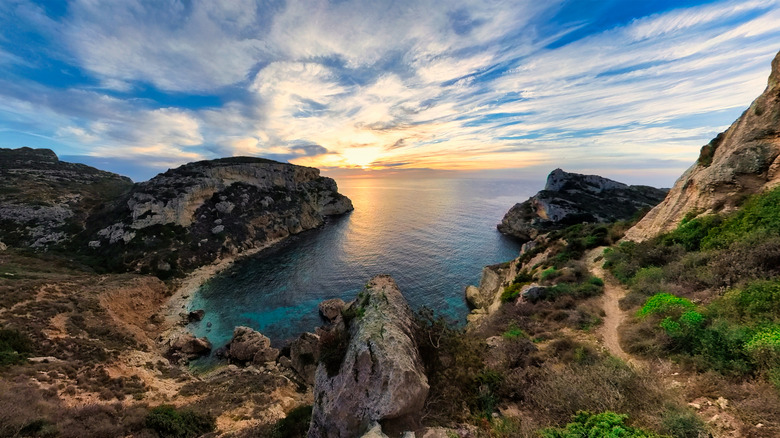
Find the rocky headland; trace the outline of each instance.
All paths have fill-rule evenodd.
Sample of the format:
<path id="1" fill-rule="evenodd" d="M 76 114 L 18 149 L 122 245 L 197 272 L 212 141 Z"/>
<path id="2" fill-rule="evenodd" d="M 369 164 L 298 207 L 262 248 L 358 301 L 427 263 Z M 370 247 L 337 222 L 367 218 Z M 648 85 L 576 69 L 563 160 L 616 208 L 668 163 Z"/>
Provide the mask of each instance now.
<path id="1" fill-rule="evenodd" d="M 554 169 L 548 176 L 545 188 L 524 202 L 514 205 L 506 214 L 497 228 L 501 232 L 524 241 L 529 241 L 544 233 L 578 223 L 606 223 L 630 219 L 641 210 L 655 206 L 666 196 L 667 190 L 645 186 L 631 186 L 596 175 L 585 175 L 566 172 L 560 169 Z"/>

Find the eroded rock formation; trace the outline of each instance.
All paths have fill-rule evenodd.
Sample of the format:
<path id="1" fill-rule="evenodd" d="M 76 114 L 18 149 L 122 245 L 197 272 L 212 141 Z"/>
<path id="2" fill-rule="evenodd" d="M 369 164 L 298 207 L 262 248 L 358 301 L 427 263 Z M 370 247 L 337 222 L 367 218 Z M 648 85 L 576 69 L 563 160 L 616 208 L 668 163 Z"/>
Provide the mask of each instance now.
<path id="1" fill-rule="evenodd" d="M 330 375 L 325 364 L 321 362 L 317 369 L 314 392 L 315 399 L 309 437 L 350 437 L 361 436 L 377 421 L 386 432 L 414 430 L 419 426 L 421 412 L 429 387 L 413 334 L 414 321 L 412 312 L 393 279 L 388 275 L 374 277 L 345 313 L 355 315 L 345 324 L 349 334 L 349 342 L 336 375 Z"/>
<path id="2" fill-rule="evenodd" d="M 772 61 L 772 69 L 766 89 L 730 127 L 702 148 L 698 160 L 678 179 L 666 198 L 631 229 L 627 232 L 625 238 L 629 240 L 641 241 L 676 228 L 683 217 L 690 212 L 698 214 L 734 211 L 748 196 L 776 186 L 780 183 L 780 52 Z"/>
<path id="3" fill-rule="evenodd" d="M 566 172 L 560 169 L 556 169 L 549 174 L 545 188 L 529 199 L 512 207 L 497 227 L 502 233 L 514 236 L 525 241 L 532 240 L 541 233 L 583 222 L 610 222 L 629 219 L 642 209 L 652 207 L 659 203 L 666 194 L 666 190 L 645 186 L 631 186 L 595 175 L 585 175 Z"/>

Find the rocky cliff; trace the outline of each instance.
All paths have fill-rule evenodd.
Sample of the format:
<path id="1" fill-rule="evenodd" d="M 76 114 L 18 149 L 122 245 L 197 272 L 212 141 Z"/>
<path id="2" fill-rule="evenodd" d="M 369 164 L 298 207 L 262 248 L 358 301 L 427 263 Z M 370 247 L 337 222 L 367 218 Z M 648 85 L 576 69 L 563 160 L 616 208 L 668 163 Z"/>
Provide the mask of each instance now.
<path id="1" fill-rule="evenodd" d="M 642 209 L 654 206 L 660 202 L 666 194 L 666 190 L 643 186 L 631 186 L 595 175 L 585 175 L 566 172 L 560 169 L 556 169 L 549 174 L 545 188 L 529 199 L 512 207 L 497 227 L 502 233 L 514 236 L 525 241 L 531 240 L 542 233 L 577 223 L 588 222 L 610 222 L 629 219 Z"/>
<path id="2" fill-rule="evenodd" d="M 247 157 L 233 157 L 187 164 L 159 175 L 146 182 L 135 185 L 130 192 L 89 220 L 84 253 L 109 261 L 109 269 L 132 269 L 162 273 L 186 270 L 211 262 L 225 255 L 232 255 L 322 225 L 326 216 L 344 213 L 352 210 L 351 200 L 338 193 L 334 179 L 320 176 L 318 169 Z"/>
<path id="3" fill-rule="evenodd" d="M 626 239 L 640 241 L 676 228 L 682 218 L 690 212 L 701 214 L 734 211 L 747 196 L 780 185 L 780 52 L 772 62 L 772 69 L 766 89 L 730 127 L 702 148 L 698 159 L 677 181 L 664 201 L 652 210 L 625 235 Z"/>
<path id="4" fill-rule="evenodd" d="M 48 149 L 33 149 L 29 148 L 9 149 L 0 148 L 0 241 L 9 246 L 44 249 L 67 241 L 82 230 L 87 217 L 100 205 L 128 191 L 133 185 L 129 178 L 96 169 L 85 165 L 60 161 L 55 153 Z"/>
<path id="5" fill-rule="evenodd" d="M 412 312 L 396 284 L 390 276 L 380 275 L 372 279 L 350 307 L 344 311 L 345 315 L 352 315 L 342 330 L 348 330 L 348 344 L 335 374 L 328 370 L 326 363 L 321 362 L 317 369 L 314 392 L 315 398 L 309 437 L 350 437 L 361 436 L 378 422 L 387 433 L 414 430 L 418 427 L 423 407 L 429 388 L 413 333 L 414 321 Z M 334 343 L 323 345 L 321 340 L 320 354 L 333 356 Z"/>

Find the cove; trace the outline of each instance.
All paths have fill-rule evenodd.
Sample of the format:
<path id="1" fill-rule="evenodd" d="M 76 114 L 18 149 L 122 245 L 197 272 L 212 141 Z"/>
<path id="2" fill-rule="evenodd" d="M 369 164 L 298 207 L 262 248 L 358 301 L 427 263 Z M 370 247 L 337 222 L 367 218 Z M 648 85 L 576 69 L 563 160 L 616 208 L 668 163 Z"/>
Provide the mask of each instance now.
<path id="1" fill-rule="evenodd" d="M 241 325 L 252 327 L 269 337 L 277 347 L 322 323 L 316 306 L 323 300 L 338 297 L 350 301 L 370 278 L 378 274 L 391 274 L 413 308 L 428 307 L 452 320 L 463 322 L 469 312 L 462 293 L 468 284 L 478 284 L 483 266 L 506 261 L 516 257 L 520 246 L 518 242 L 499 233 L 495 227 L 509 208 L 537 191 L 543 183 L 519 180 L 371 178 L 339 180 L 339 191 L 352 199 L 355 210 L 347 215 L 330 218 L 323 227 L 296 235 L 256 255 L 242 259 L 204 284 L 193 297 L 189 309 L 205 309 L 205 318 L 187 327 L 196 336 L 207 336 L 216 348 L 228 342 L 234 327 Z"/>

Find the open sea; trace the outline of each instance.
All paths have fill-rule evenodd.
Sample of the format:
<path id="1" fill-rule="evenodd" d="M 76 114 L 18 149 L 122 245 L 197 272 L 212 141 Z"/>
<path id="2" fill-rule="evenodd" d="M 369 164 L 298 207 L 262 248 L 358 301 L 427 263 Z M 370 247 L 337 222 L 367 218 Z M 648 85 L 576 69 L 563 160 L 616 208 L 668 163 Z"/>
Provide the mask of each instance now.
<path id="1" fill-rule="evenodd" d="M 350 302 L 372 276 L 391 273 L 414 310 L 425 305 L 453 320 L 464 322 L 468 311 L 464 296 L 465 286 L 478 284 L 483 266 L 511 260 L 519 253 L 519 243 L 499 233 L 495 226 L 513 205 L 526 199 L 542 187 L 544 183 L 518 180 L 373 178 L 339 180 L 339 191 L 353 200 L 355 210 L 347 215 L 332 218 L 321 228 L 304 232 L 258 254 L 241 260 L 204 284 L 194 296 L 189 308 L 206 310 L 204 321 L 191 324 L 189 328 L 196 336 L 207 336 L 216 348 L 228 342 L 236 325 L 250 326 L 268 336 L 277 347 L 322 323 L 317 306 L 322 300 L 338 297 Z"/>

